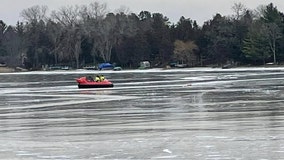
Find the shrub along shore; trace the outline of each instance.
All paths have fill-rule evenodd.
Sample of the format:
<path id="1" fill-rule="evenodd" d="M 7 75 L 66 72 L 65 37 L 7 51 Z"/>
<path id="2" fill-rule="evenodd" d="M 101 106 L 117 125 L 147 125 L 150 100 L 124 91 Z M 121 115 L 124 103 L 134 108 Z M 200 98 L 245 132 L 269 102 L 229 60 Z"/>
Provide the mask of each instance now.
<path id="1" fill-rule="evenodd" d="M 8 67 L 0 67 L 0 73 L 5 73 L 18 72 L 22 72 L 27 71 L 29 70 L 19 67 L 14 68 Z"/>

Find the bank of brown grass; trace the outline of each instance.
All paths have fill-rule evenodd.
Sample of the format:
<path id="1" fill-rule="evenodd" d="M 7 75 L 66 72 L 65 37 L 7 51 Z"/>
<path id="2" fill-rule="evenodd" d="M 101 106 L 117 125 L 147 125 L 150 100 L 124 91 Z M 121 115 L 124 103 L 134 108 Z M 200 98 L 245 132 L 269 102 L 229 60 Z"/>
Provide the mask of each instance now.
<path id="1" fill-rule="evenodd" d="M 14 72 L 15 70 L 15 69 L 7 67 L 0 67 L 0 73 L 5 73 Z"/>

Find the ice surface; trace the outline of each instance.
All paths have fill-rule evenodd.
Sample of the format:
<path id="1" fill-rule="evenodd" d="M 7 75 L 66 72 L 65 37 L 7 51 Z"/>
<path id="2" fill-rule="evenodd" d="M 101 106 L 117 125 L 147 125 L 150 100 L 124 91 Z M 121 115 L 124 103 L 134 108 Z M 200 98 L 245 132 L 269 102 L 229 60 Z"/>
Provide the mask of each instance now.
<path id="1" fill-rule="evenodd" d="M 284 111 L 284 68 L 241 68 L 229 69 L 205 68 L 164 70 L 160 69 L 111 71 L 89 71 L 83 70 L 65 71 L 6 73 L 0 74 L 0 135 L 0 159 L 139 159 L 280 159 L 284 157 Z M 81 76 L 99 73 L 103 75 L 114 83 L 114 88 L 78 89 L 75 79 Z"/>

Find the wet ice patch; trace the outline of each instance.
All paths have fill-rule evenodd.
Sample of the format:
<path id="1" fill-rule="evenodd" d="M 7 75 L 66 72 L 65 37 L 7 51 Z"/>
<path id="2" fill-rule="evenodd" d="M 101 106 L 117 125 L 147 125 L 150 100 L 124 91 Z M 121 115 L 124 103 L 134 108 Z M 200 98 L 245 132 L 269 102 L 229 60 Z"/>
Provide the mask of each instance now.
<path id="1" fill-rule="evenodd" d="M 168 149 L 165 149 L 162 151 L 170 154 L 172 153 L 173 152 Z"/>
<path id="2" fill-rule="evenodd" d="M 39 101 L 39 102 L 43 102 L 45 103 L 35 104 L 30 104 L 26 106 L 13 107 L 13 109 L 25 109 L 40 108 L 47 107 L 62 106 L 80 104 L 95 103 L 100 102 L 115 101 L 119 101 L 124 100 L 135 99 L 139 97 L 129 96 L 123 96 L 103 95 L 61 95 L 51 94 L 47 95 L 35 94 L 14 94 L 15 97 L 15 95 L 23 97 L 25 96 L 30 97 L 30 96 L 35 97 L 40 97 L 40 98 L 44 97 L 48 97 L 54 99 L 54 97 L 56 97 L 60 98 L 60 102 L 56 102 L 48 101 L 47 102 L 43 101 Z"/>
<path id="3" fill-rule="evenodd" d="M 154 157 L 154 159 L 171 159 L 179 157 L 176 155 L 171 155 L 169 156 L 164 156 Z"/>

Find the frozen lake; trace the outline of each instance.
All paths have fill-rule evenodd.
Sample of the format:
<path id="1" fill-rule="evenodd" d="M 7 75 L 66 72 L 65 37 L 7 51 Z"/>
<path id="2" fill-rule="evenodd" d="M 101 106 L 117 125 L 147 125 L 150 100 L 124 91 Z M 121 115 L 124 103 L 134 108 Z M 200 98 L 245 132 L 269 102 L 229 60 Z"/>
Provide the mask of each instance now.
<path id="1" fill-rule="evenodd" d="M 215 160 L 230 160 L 234 159 L 241 160 L 274 160 L 284 159 L 284 68 L 252 68 L 230 69 L 192 68 L 194 69 L 166 70 L 153 69 L 149 70 L 121 71 L 87 71 L 83 70 L 71 71 L 7 73 L 0 74 L 0 159 L 55 159 L 60 160 L 73 159 L 183 159 L 198 160 L 202 159 Z M 102 74 L 114 83 L 114 88 L 98 89 L 78 89 L 75 78 L 86 75 L 96 73 Z"/>

